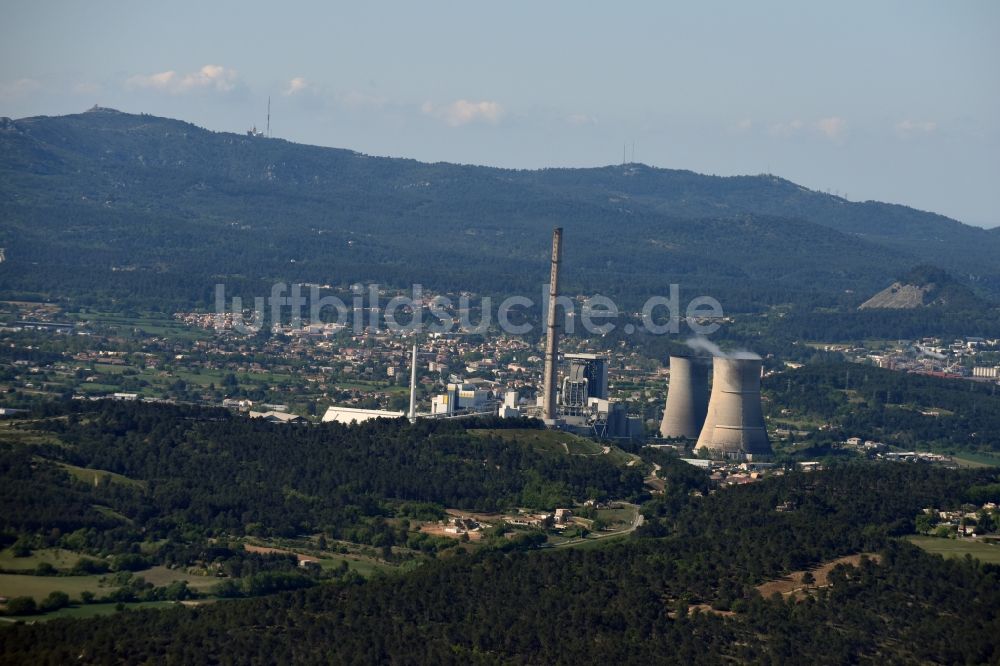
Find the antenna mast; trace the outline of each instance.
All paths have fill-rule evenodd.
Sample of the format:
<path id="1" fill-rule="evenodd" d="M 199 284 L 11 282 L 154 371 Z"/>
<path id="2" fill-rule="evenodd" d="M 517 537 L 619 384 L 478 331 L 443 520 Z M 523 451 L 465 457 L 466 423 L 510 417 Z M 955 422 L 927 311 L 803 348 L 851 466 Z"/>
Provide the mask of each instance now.
<path id="1" fill-rule="evenodd" d="M 271 100 L 269 95 L 268 102 L 267 111 L 267 115 L 266 130 L 267 138 L 270 138 L 270 110 Z"/>

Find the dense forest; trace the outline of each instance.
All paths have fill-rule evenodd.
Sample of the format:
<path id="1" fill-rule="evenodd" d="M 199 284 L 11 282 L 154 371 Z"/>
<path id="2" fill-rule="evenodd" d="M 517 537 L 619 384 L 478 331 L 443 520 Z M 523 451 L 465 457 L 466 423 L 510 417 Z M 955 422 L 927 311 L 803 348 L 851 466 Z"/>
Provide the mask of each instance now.
<path id="1" fill-rule="evenodd" d="M 891 662 L 992 663 L 1000 654 L 1000 569 L 970 559 L 944 561 L 895 538 L 912 532 L 914 518 L 924 507 L 957 505 L 996 483 L 996 471 L 954 472 L 902 465 L 850 465 L 823 472 L 788 475 L 706 496 L 675 480 L 671 491 L 647 511 L 647 524 L 634 539 L 597 549 L 520 553 L 491 551 L 432 563 L 408 574 L 364 582 L 339 582 L 261 599 L 158 612 L 125 612 L 109 618 L 18 626 L 5 631 L 0 651 L 3 663 L 194 661 L 202 663 L 292 662 L 303 663 L 717 663 L 732 660 L 766 663 L 848 663 Z M 842 554 L 873 552 L 855 565 L 840 564 L 831 571 L 828 584 L 800 598 L 763 597 L 755 586 L 774 577 Z"/>
<path id="2" fill-rule="evenodd" d="M 94 404 L 48 405 L 46 418 L 28 423 L 25 432 L 50 438 L 30 446 L 6 444 L 0 451 L 0 547 L 34 535 L 32 543 L 47 547 L 61 546 L 102 558 L 138 552 L 142 545 L 167 540 L 144 563 L 182 563 L 205 558 L 203 551 L 214 540 L 247 535 L 281 538 L 311 533 L 381 548 L 389 558 L 391 546 L 407 544 L 407 528 L 390 519 L 398 515 L 442 515 L 444 506 L 487 511 L 521 506 L 551 509 L 589 499 L 641 497 L 644 493 L 642 469 L 620 467 L 604 456 L 572 456 L 552 454 L 490 436 L 473 436 L 465 429 L 476 425 L 538 427 L 535 421 L 480 422 L 377 420 L 354 426 L 333 423 L 311 426 L 274 425 L 212 409 L 108 401 Z M 81 469 L 72 475 L 62 465 Z"/>

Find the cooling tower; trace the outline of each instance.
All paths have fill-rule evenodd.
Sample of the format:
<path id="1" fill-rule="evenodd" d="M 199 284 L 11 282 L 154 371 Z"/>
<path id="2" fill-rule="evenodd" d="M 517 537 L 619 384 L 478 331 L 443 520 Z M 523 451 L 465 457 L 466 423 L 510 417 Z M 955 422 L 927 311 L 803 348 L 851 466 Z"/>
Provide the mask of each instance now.
<path id="1" fill-rule="evenodd" d="M 707 372 L 708 368 L 705 359 L 671 356 L 669 360 L 670 366 L 670 380 L 664 413 L 660 426 L 660 435 L 665 438 L 678 438 L 697 439 L 706 417 L 708 401 Z"/>
<path id="2" fill-rule="evenodd" d="M 742 457 L 746 455 L 768 455 L 771 451 L 761 407 L 760 382 L 762 363 L 761 359 L 733 358 L 715 356 L 713 360 L 713 383 L 706 419 L 696 446 L 696 451 L 706 450 L 717 456 L 732 457 Z"/>

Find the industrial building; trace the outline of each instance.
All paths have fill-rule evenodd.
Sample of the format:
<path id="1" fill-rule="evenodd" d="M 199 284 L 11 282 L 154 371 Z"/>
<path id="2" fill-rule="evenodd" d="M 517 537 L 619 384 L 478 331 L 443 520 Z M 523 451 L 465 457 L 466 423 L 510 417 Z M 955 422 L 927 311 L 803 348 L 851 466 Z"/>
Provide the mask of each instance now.
<path id="1" fill-rule="evenodd" d="M 339 406 L 332 406 L 327 409 L 322 419 L 323 422 L 337 422 L 345 424 L 349 424 L 353 422 L 361 423 L 368 420 L 378 418 L 384 418 L 393 419 L 402 417 L 406 415 L 403 411 L 395 411 L 372 409 L 367 409 Z"/>
<path id="2" fill-rule="evenodd" d="M 608 357 L 586 353 L 576 354 L 567 354 L 563 357 L 569 362 L 569 367 L 562 383 L 562 389 L 559 397 L 560 413 L 566 415 L 574 415 L 585 412 L 590 398 L 608 399 Z"/>
<path id="3" fill-rule="evenodd" d="M 564 427 L 604 439 L 638 439 L 644 437 L 645 429 L 641 418 L 629 417 L 625 404 L 608 400 L 608 357 L 590 353 L 576 353 L 563 356 L 568 362 L 567 371 L 563 379 L 561 391 L 557 393 L 558 420 Z"/>
<path id="4" fill-rule="evenodd" d="M 330 406 L 322 418 L 322 422 L 337 422 L 346 424 L 355 423 L 361 423 L 370 419 L 383 418 L 393 419 L 407 416 L 412 423 L 417 419 L 415 398 L 416 392 L 417 344 L 415 342 L 412 347 L 409 412 L 357 408 L 342 406 Z"/>
<path id="5" fill-rule="evenodd" d="M 516 391 L 507 391 L 504 395 L 503 400 L 498 409 L 498 416 L 501 418 L 517 418 L 522 416 L 519 406 L 519 393 Z"/>
<path id="6" fill-rule="evenodd" d="M 491 392 L 481 388 L 472 383 L 448 383 L 446 392 L 433 397 L 431 415 L 436 416 L 450 415 L 462 412 L 482 412 L 487 410 L 491 401 Z"/>
<path id="7" fill-rule="evenodd" d="M 277 411 L 270 411 L 260 412 L 251 410 L 247 415 L 251 418 L 259 418 L 271 423 L 281 424 L 294 423 L 309 423 L 306 419 L 298 415 Z"/>
<path id="8" fill-rule="evenodd" d="M 562 382 L 562 391 L 557 391 L 555 397 L 556 417 L 549 425 L 585 436 L 591 436 L 603 439 L 642 439 L 645 435 L 645 426 L 642 418 L 629 416 L 626 404 L 608 399 L 607 357 L 593 354 L 568 354 L 569 366 Z M 541 416 L 544 412 L 544 397 L 539 395 L 536 405 L 524 409 L 520 408 L 517 394 L 509 391 L 497 413 L 502 417 L 509 418 L 520 416 Z M 597 391 L 597 395 L 591 394 L 591 386 Z"/>

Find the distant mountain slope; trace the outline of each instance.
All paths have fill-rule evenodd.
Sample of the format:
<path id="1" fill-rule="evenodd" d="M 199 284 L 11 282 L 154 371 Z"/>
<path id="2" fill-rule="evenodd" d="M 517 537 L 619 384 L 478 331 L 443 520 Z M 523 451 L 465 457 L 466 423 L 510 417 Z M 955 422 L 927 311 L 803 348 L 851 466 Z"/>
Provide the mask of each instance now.
<path id="1" fill-rule="evenodd" d="M 598 291 L 639 301 L 679 281 L 687 298 L 704 293 L 719 296 L 730 310 L 776 302 L 851 301 L 846 292 L 871 293 L 916 263 L 934 261 L 988 292 L 1000 295 L 1000 236 L 934 215 L 888 204 L 854 204 L 771 177 L 720 178 L 633 165 L 586 169 L 509 170 L 366 156 L 355 152 L 209 131 L 181 121 L 96 108 L 84 114 L 0 121 L 0 244 L 7 259 L 0 264 L 0 290 L 8 294 L 85 292 L 95 298 L 152 298 L 209 302 L 215 281 L 259 291 L 258 282 L 277 279 L 344 283 L 369 280 L 401 285 L 417 282 L 440 289 L 466 289 L 489 293 L 536 292 L 546 274 L 548 235 L 555 224 L 566 227 L 566 283 L 569 290 Z"/>
<path id="2" fill-rule="evenodd" d="M 959 284 L 946 272 L 931 266 L 919 266 L 860 305 L 858 309 L 911 309 L 936 306 L 954 312 L 982 309 L 986 304 L 972 293 L 966 286 Z"/>
<path id="3" fill-rule="evenodd" d="M 875 295 L 860 305 L 859 309 L 911 309 L 929 305 L 927 296 L 932 287 L 930 285 L 920 286 L 897 282 Z"/>
<path id="4" fill-rule="evenodd" d="M 701 175 L 693 172 L 651 168 L 643 165 L 631 165 L 627 168 L 607 167 L 601 169 L 545 170 L 538 173 L 540 179 L 557 187 L 574 187 L 581 191 L 596 192 L 654 205 L 660 210 L 696 216 L 749 213 L 803 218 L 843 232 L 906 248 L 928 247 L 938 251 L 940 242 L 970 243 L 990 238 L 991 233 L 933 213 L 924 212 L 903 206 L 872 201 L 856 202 L 811 190 L 772 175 L 722 177 Z M 989 264 L 997 261 L 984 256 Z"/>

